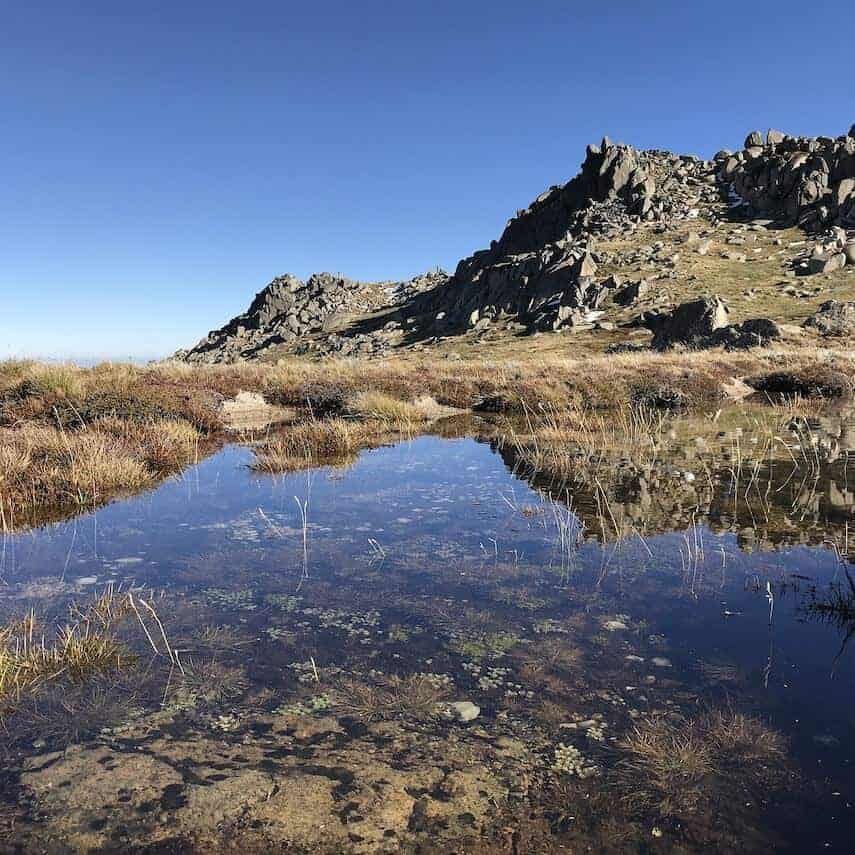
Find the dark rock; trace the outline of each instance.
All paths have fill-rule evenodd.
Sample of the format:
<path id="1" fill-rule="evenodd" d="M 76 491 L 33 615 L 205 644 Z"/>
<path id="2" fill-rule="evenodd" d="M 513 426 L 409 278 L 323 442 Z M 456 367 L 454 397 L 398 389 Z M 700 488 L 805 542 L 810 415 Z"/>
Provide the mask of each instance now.
<path id="1" fill-rule="evenodd" d="M 749 133 L 744 142 L 744 148 L 749 149 L 763 146 L 763 138 L 760 131 L 754 131 Z"/>
<path id="2" fill-rule="evenodd" d="M 746 379 L 746 383 L 757 391 L 773 397 L 836 398 L 848 396 L 851 392 L 851 385 L 848 377 L 841 372 L 821 366 L 816 366 L 811 368 L 794 371 L 778 371 L 756 377 Z"/>
<path id="3" fill-rule="evenodd" d="M 646 280 L 643 279 L 629 284 L 615 295 L 615 303 L 622 306 L 627 306 L 631 305 L 647 295 L 649 291 L 649 286 Z"/>
<path id="4" fill-rule="evenodd" d="M 847 261 L 847 257 L 843 252 L 835 253 L 823 254 L 811 257 L 808 263 L 808 272 L 811 274 L 817 274 L 833 272 L 844 267 Z"/>
<path id="5" fill-rule="evenodd" d="M 709 338 L 708 346 L 722 346 L 729 350 L 742 349 L 767 345 L 773 341 L 781 338 L 781 330 L 775 322 L 766 318 L 748 319 L 740 324 L 726 326 L 714 332 Z"/>
<path id="6" fill-rule="evenodd" d="M 675 309 L 671 314 L 652 319 L 654 336 L 653 347 L 657 349 L 667 349 L 678 344 L 704 346 L 711 335 L 720 328 L 727 326 L 729 317 L 729 311 L 725 303 L 718 297 L 709 297 L 682 304 Z"/>
<path id="7" fill-rule="evenodd" d="M 855 331 L 855 301 L 841 302 L 832 300 L 823 303 L 817 311 L 805 321 L 804 326 L 815 329 L 823 335 L 832 336 L 851 336 Z"/>

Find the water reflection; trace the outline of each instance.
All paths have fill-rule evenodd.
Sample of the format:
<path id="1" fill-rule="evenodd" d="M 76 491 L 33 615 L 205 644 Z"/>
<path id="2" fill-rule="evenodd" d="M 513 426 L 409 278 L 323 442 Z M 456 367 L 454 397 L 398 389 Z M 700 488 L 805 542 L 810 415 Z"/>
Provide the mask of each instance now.
<path id="1" fill-rule="evenodd" d="M 527 472 L 513 444 L 429 436 L 364 453 L 352 466 L 271 478 L 250 472 L 251 450 L 232 446 L 157 491 L 67 522 L 3 539 L 0 608 L 4 617 L 33 606 L 45 616 L 61 612 L 68 600 L 109 584 L 153 592 L 181 666 L 155 656 L 129 631 L 140 662 L 116 682 L 50 686 L 7 715 L 5 806 L 13 846 L 51 845 L 82 849 L 153 842 L 207 846 L 227 835 L 248 847 L 392 852 L 445 840 L 466 849 L 481 835 L 497 850 L 521 846 L 544 851 L 557 839 L 619 851 L 660 843 L 666 849 L 809 850 L 851 844 L 847 796 L 853 791 L 853 664 L 839 647 L 849 628 L 810 619 L 832 584 L 844 581 L 852 498 L 846 477 L 852 417 L 838 413 L 806 425 L 794 416 L 784 441 L 752 456 L 723 430 L 713 456 L 696 442 L 676 444 L 643 469 L 630 461 L 567 481 Z"/>

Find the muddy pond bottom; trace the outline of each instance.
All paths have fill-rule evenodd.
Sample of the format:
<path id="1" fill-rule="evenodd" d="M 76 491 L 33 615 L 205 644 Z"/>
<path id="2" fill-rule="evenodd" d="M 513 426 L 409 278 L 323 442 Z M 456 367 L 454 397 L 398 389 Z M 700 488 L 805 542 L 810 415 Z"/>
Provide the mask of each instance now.
<path id="1" fill-rule="evenodd" d="M 4 537 L 0 556 L 0 617 L 4 622 L 31 609 L 46 621 L 110 587 L 148 599 L 160 623 L 128 621 L 122 638 L 134 655 L 110 674 L 52 684 L 7 711 L 0 737 L 0 852 L 369 852 L 732 851 L 853 851 L 855 681 L 846 625 L 810 608 L 816 597 L 846 581 L 849 502 L 841 480 L 817 479 L 808 514 L 787 496 L 756 525 L 747 524 L 745 507 L 724 497 L 684 524 L 694 476 L 676 470 L 684 506 L 662 505 L 662 495 L 607 503 L 516 475 L 511 457 L 480 441 L 427 436 L 362 453 L 353 465 L 271 477 L 251 471 L 252 449 L 232 445 L 157 490 L 42 529 Z"/>

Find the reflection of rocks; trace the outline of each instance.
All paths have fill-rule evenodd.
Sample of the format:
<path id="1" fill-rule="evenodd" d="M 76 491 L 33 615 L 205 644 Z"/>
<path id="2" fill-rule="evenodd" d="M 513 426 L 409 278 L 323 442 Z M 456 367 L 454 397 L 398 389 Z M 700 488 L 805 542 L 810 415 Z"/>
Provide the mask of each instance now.
<path id="1" fill-rule="evenodd" d="M 573 509 L 581 518 L 588 532 L 595 538 L 614 539 L 616 527 L 624 537 L 636 532 L 651 534 L 686 530 L 696 523 L 705 525 L 716 533 L 732 532 L 744 551 L 767 550 L 793 544 L 820 544 L 831 538 L 843 542 L 855 508 L 855 484 L 850 485 L 852 457 L 855 452 L 855 411 L 830 411 L 806 423 L 795 421 L 788 426 L 791 445 L 799 433 L 805 453 L 795 447 L 792 458 L 776 443 L 771 462 L 767 453 L 754 458 L 746 454 L 740 462 L 728 463 L 726 448 L 715 457 L 706 457 L 699 443 L 664 450 L 655 465 L 641 465 L 625 459 L 602 467 L 588 477 L 581 462 L 575 479 L 567 485 L 548 473 L 531 473 L 513 446 L 494 447 L 511 470 L 561 501 L 569 490 Z M 610 508 L 604 510 L 597 479 L 605 491 Z M 695 475 L 709 467 L 709 474 Z M 601 524 L 605 513 L 609 523 Z"/>

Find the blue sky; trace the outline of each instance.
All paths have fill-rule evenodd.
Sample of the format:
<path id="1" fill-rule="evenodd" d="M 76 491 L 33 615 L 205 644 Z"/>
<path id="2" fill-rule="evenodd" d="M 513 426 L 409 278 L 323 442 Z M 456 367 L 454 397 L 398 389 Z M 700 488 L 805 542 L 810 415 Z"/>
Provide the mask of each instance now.
<path id="1" fill-rule="evenodd" d="M 855 122 L 851 1 L 796 3 L 696 3 L 450 2 L 220 2 L 50 2 L 7 0 L 0 5 L 0 355 L 155 357 L 191 343 L 235 314 L 276 274 L 333 270 L 358 278 L 404 278 L 437 265 L 448 267 L 499 235 L 508 217 L 548 186 L 576 174 L 587 143 L 604 135 L 634 144 L 708 156 L 721 147 L 737 147 L 750 129 L 776 126 L 792 133 L 838 135 Z"/>

